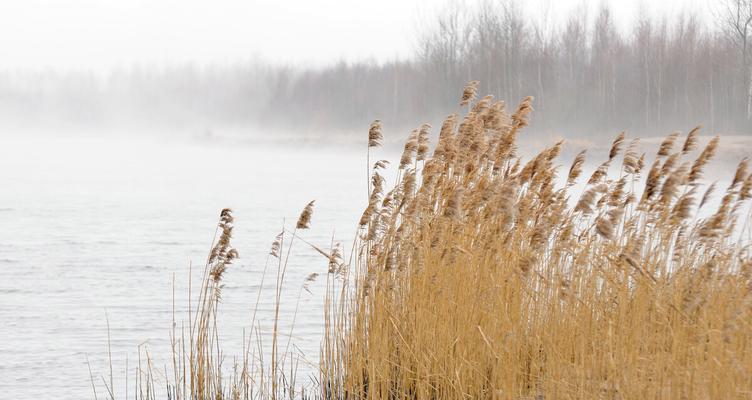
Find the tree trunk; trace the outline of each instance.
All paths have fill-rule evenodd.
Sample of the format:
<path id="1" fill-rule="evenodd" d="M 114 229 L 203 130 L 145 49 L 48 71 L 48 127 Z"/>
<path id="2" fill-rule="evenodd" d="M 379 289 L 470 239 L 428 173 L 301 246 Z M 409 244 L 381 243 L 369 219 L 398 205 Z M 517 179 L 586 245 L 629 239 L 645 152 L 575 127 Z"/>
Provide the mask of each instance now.
<path id="1" fill-rule="evenodd" d="M 643 66 L 645 73 L 645 99 L 644 97 L 645 104 L 643 105 L 645 108 L 645 122 L 644 129 L 646 133 L 650 126 L 649 122 L 650 116 L 650 97 L 651 93 L 650 76 L 647 48 L 644 54 L 644 62 Z"/>
<path id="2" fill-rule="evenodd" d="M 709 85 L 709 89 L 710 97 L 709 95 L 710 105 L 710 117 L 711 125 L 710 127 L 711 131 L 716 131 L 715 122 L 715 94 L 713 82 L 714 78 L 714 63 L 711 62 L 710 69 Z"/>
<path id="3" fill-rule="evenodd" d="M 752 120 L 752 65 L 747 67 L 748 71 L 747 97 L 746 108 L 746 117 L 748 121 Z"/>

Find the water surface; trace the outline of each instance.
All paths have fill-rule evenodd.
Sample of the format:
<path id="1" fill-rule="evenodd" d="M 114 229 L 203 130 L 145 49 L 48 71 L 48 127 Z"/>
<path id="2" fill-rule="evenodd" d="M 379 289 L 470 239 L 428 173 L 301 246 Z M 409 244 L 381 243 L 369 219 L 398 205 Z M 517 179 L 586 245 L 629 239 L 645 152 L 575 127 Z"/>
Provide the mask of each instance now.
<path id="1" fill-rule="evenodd" d="M 0 383 L 1 397 L 74 399 L 93 398 L 87 363 L 88 356 L 101 398 L 105 390 L 101 376 L 110 374 L 107 365 L 107 322 L 109 318 L 117 398 L 125 394 L 125 364 L 128 357 L 131 390 L 139 346 L 150 351 L 159 370 L 168 361 L 174 282 L 178 327 L 186 309 L 189 263 L 194 264 L 194 283 L 199 279 L 221 208 L 232 207 L 236 218 L 234 243 L 242 258 L 228 270 L 221 308 L 221 333 L 228 359 L 241 352 L 241 335 L 250 329 L 251 311 L 261 284 L 261 277 L 271 242 L 285 224 L 291 228 L 307 201 L 317 200 L 311 229 L 302 234 L 306 240 L 328 248 L 335 233 L 337 239 L 349 243 L 366 196 L 364 152 L 347 148 L 322 149 L 310 146 L 255 146 L 249 143 L 192 143 L 123 138 L 62 138 L 4 139 L 0 152 L 0 282 Z M 315 364 L 322 331 L 323 278 L 311 285 L 311 293 L 300 290 L 308 273 L 326 271 L 326 260 L 301 242 L 293 248 L 283 298 L 282 319 L 286 332 L 299 303 L 292 343 Z M 258 311 L 262 332 L 269 332 L 273 310 L 273 276 L 267 278 Z M 304 376 L 313 369 L 304 366 Z"/>

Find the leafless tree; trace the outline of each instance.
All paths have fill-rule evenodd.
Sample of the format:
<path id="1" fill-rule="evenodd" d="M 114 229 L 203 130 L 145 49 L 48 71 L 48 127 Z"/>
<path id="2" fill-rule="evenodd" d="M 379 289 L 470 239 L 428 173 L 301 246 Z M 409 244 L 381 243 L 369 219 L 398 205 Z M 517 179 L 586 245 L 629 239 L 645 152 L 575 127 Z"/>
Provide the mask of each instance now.
<path id="1" fill-rule="evenodd" d="M 746 116 L 748 120 L 752 120 L 752 64 L 751 66 L 752 40 L 752 0 L 720 0 L 719 22 L 729 38 L 738 48 L 741 53 L 744 86 L 746 89 Z"/>

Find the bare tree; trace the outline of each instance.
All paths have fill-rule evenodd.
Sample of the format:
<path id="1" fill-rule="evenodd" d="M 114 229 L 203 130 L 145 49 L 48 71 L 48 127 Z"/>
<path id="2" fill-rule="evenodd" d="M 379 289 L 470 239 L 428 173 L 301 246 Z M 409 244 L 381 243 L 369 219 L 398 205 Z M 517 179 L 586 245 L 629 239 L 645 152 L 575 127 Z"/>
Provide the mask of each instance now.
<path id="1" fill-rule="evenodd" d="M 738 47 L 742 58 L 742 74 L 746 89 L 746 116 L 748 120 L 752 119 L 752 66 L 750 54 L 752 51 L 750 41 L 752 41 L 752 0 L 721 0 L 720 3 L 719 21 L 730 40 Z"/>

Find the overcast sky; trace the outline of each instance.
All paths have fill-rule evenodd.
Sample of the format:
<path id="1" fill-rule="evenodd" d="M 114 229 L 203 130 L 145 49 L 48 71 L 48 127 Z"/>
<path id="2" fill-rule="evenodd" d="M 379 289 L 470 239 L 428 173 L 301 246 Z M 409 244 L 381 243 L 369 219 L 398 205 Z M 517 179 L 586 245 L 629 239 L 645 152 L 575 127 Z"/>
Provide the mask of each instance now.
<path id="1" fill-rule="evenodd" d="M 322 65 L 342 59 L 354 60 L 372 57 L 380 60 L 407 56 L 415 44 L 416 31 L 448 1 L 444 0 L 311 0 L 293 1 L 271 0 L 0 0 L 0 69 L 86 69 L 104 71 L 117 66 L 128 66 L 133 64 L 160 65 L 188 62 L 203 64 L 231 63 L 258 57 L 269 62 L 299 65 Z M 664 0 L 642 2 L 651 12 L 672 14 L 686 8 L 707 15 L 708 0 Z M 584 0 L 533 0 L 523 3 L 531 15 L 548 8 L 555 17 L 563 15 Z M 635 16 L 640 0 L 604 0 L 610 3 L 619 23 L 624 24 Z M 467 7 L 474 7 L 479 1 L 465 0 Z M 599 1 L 589 0 L 590 7 L 598 5 Z"/>

